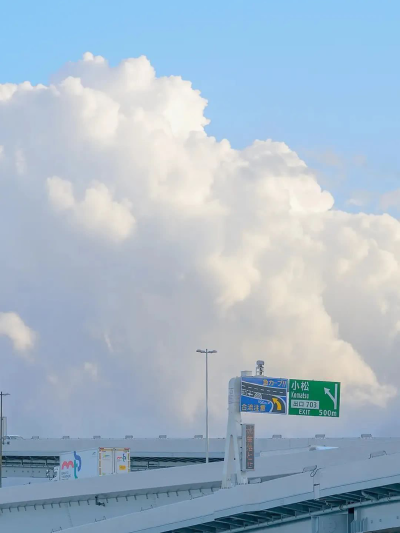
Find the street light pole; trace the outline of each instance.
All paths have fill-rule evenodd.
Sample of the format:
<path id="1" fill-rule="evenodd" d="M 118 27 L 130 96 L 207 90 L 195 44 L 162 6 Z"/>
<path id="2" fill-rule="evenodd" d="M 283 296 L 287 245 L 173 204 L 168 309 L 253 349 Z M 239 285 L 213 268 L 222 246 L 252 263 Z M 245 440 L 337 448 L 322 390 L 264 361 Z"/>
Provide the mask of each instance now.
<path id="1" fill-rule="evenodd" d="M 11 395 L 8 393 L 3 393 L 1 390 L 0 395 L 0 488 L 2 488 L 2 474 L 3 446 L 3 397 Z"/>
<path id="2" fill-rule="evenodd" d="M 212 350 L 204 349 L 206 350 L 198 349 L 196 351 L 197 353 L 201 353 L 206 355 L 206 463 L 210 462 L 209 461 L 209 439 L 208 418 L 208 354 L 218 353 L 217 352 L 216 350 Z"/>

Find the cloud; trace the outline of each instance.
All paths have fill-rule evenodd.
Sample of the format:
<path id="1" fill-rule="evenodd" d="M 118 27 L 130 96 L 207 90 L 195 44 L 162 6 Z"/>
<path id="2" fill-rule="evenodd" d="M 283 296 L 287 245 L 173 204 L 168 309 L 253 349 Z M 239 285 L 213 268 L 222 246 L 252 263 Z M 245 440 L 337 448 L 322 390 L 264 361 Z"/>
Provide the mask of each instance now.
<path id="1" fill-rule="evenodd" d="M 11 312 L 2 312 L 0 315 L 0 336 L 7 336 L 11 341 L 15 350 L 23 354 L 32 348 L 33 348 L 35 342 L 36 336 L 35 332 L 27 326 L 18 314 Z"/>
<path id="2" fill-rule="evenodd" d="M 349 205 L 352 205 L 358 207 L 364 207 L 370 204 L 373 199 L 373 195 L 370 191 L 360 189 L 362 190 L 356 190 L 351 193 L 351 197 L 345 202 Z"/>
<path id="3" fill-rule="evenodd" d="M 98 377 L 98 368 L 96 363 L 89 362 L 85 362 L 84 365 L 84 370 L 90 377 L 93 381 L 97 381 Z"/>
<path id="4" fill-rule="evenodd" d="M 101 236 L 117 242 L 125 240 L 129 236 L 135 225 L 135 220 L 130 211 L 130 202 L 125 200 L 121 203 L 114 201 L 110 192 L 104 184 L 99 183 L 95 183 L 85 191 L 84 199 L 80 202 L 76 202 L 73 192 L 73 186 L 71 182 L 62 179 L 58 177 L 47 178 L 47 188 L 49 200 L 53 207 L 58 211 L 72 211 L 77 226 L 89 233 L 97 234 Z"/>
<path id="5" fill-rule="evenodd" d="M 34 320 L 41 339 L 41 351 L 29 375 L 23 364 L 10 360 L 7 379 L 27 384 L 16 401 L 21 403 L 18 433 L 39 432 L 58 434 L 125 434 L 133 424 L 141 435 L 202 433 L 204 406 L 204 360 L 194 350 L 207 347 L 219 350 L 210 361 L 210 407 L 213 433 L 223 436 L 226 411 L 226 389 L 229 378 L 265 358 L 267 374 L 286 377 L 338 380 L 343 384 L 343 416 L 337 421 L 297 421 L 292 416 L 273 421 L 275 430 L 301 433 L 317 426 L 319 431 L 342 433 L 392 427 L 387 408 L 397 409 L 400 289 L 400 222 L 387 215 L 352 214 L 334 209 L 334 199 L 300 157 L 284 143 L 261 139 L 242 150 L 233 150 L 228 140 L 218 141 L 207 134 L 206 101 L 190 83 L 176 76 L 158 77 L 146 57 L 126 60 L 112 68 L 104 58 L 87 53 L 81 61 L 64 65 L 48 86 L 0 85 L 0 182 L 2 262 L 0 266 L 0 292 L 8 309 L 17 303 L 27 321 Z M 341 163 L 331 154 L 326 154 L 332 166 Z M 28 412 L 24 411 L 28 395 L 33 399 Z M 364 428 L 365 413 L 369 413 L 368 428 Z"/>
<path id="6" fill-rule="evenodd" d="M 63 408 L 67 409 L 72 397 L 81 393 L 93 382 L 99 382 L 100 379 L 98 366 L 96 363 L 87 361 L 74 367 L 62 368 L 60 374 L 54 373 L 47 374 L 46 380 L 50 387 L 49 389 L 54 399 L 60 401 L 61 404 L 64 404 Z M 107 381 L 101 380 L 102 387 L 108 387 Z"/>
<path id="7" fill-rule="evenodd" d="M 380 198 L 379 204 L 381 208 L 381 209 L 386 210 L 392 208 L 396 208 L 397 210 L 400 206 L 400 189 L 396 189 L 396 190 L 389 191 L 381 195 Z"/>
<path id="8" fill-rule="evenodd" d="M 346 164 L 345 158 L 341 155 L 337 153 L 332 149 L 328 148 L 320 151 L 309 151 L 311 150 L 306 151 L 307 155 L 313 159 L 329 167 L 343 168 Z"/>

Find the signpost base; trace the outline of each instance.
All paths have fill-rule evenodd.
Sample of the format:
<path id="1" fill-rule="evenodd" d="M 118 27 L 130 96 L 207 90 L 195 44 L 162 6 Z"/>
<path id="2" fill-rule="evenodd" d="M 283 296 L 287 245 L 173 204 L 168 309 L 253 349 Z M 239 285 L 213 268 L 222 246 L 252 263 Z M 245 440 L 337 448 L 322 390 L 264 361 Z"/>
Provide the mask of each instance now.
<path id="1" fill-rule="evenodd" d="M 236 377 L 231 379 L 229 383 L 229 408 L 227 429 L 224 461 L 222 483 L 222 488 L 226 489 L 238 485 L 248 484 L 246 471 L 241 470 L 242 466 L 241 454 L 242 444 L 242 424 L 240 408 L 241 378 Z"/>

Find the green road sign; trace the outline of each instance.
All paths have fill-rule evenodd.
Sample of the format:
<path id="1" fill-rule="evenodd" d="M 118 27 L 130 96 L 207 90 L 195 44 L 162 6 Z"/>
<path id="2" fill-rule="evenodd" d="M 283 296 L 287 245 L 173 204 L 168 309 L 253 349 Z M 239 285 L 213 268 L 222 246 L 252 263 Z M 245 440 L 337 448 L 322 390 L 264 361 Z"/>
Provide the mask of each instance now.
<path id="1" fill-rule="evenodd" d="M 333 417 L 339 417 L 340 401 L 340 382 L 335 382 L 317 381 L 309 380 L 289 379 L 288 402 L 289 406 L 288 415 L 310 416 Z"/>

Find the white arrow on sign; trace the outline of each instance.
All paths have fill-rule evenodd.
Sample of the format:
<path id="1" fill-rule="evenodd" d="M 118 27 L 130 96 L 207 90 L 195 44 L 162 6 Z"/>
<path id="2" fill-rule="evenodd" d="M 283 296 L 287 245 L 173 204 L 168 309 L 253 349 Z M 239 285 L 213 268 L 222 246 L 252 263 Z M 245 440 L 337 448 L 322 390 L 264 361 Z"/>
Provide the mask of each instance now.
<path id="1" fill-rule="evenodd" d="M 337 408 L 337 400 L 338 386 L 339 385 L 335 384 L 335 396 L 333 396 L 328 388 L 324 388 L 324 390 L 325 394 L 329 396 L 332 399 L 334 406 L 335 411 Z"/>

